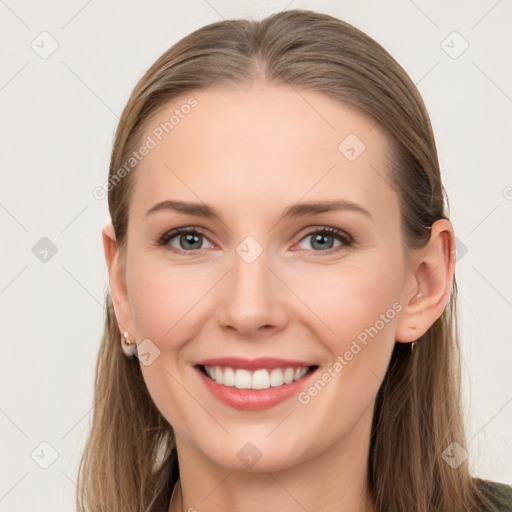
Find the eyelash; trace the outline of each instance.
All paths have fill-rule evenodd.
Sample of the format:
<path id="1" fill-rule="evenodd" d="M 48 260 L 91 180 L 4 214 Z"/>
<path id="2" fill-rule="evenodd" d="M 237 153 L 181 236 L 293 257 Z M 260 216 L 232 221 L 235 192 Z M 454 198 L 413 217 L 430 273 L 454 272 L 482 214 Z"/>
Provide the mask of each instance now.
<path id="1" fill-rule="evenodd" d="M 300 242 L 310 236 L 317 234 L 326 234 L 335 238 L 342 242 L 340 246 L 325 250 L 316 251 L 312 249 L 313 253 L 328 254 L 332 254 L 350 248 L 355 242 L 354 238 L 347 233 L 338 229 L 325 226 L 320 229 L 312 231 L 303 236 L 299 241 Z M 161 236 L 157 243 L 158 246 L 164 246 L 172 239 L 181 234 L 190 234 L 202 236 L 207 238 L 205 234 L 198 228 L 186 227 L 182 227 L 170 231 Z M 194 254 L 202 249 L 197 249 L 186 251 L 178 249 L 169 245 L 167 249 L 179 254 Z"/>

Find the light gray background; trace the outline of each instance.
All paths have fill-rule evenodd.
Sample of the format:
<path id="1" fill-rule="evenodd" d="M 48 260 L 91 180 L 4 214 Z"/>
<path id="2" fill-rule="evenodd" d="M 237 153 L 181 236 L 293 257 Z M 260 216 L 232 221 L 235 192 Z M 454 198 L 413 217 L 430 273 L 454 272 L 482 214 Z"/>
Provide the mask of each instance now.
<path id="1" fill-rule="evenodd" d="M 240 2 L 213 0 L 173 1 L 90 1 L 50 2 L 0 0 L 1 67 L 0 84 L 0 173 L 0 224 L 2 231 L 2 263 L 0 267 L 1 352 L 0 391 L 0 509 L 4 512 L 74 510 L 76 471 L 91 415 L 94 366 L 103 325 L 103 298 L 108 282 L 100 231 L 109 218 L 106 200 L 95 200 L 91 191 L 106 180 L 113 133 L 130 91 L 147 67 L 174 42 L 204 24 L 231 17 L 257 18 L 287 8 L 309 8 L 335 15 L 361 28 L 391 52 L 418 85 L 431 116 L 439 148 L 443 177 L 450 198 L 452 219 L 459 241 L 459 259 L 456 272 L 460 288 L 464 369 L 464 397 L 471 466 L 477 476 L 512 483 L 512 377 L 511 373 L 512 243 L 512 202 L 511 147 L 512 135 L 511 2 L 491 0 L 471 1 L 414 1 L 308 2 L 292 1 Z M 44 263 L 32 252 L 35 245 L 45 236 L 57 247 L 57 253 Z M 51 41 L 42 32 L 47 30 L 60 46 L 45 60 L 30 45 L 49 50 Z M 53 449 L 59 456 L 46 470 L 39 466 L 52 463 Z M 470 47 L 457 58 L 452 58 L 464 48 L 464 39 Z"/>

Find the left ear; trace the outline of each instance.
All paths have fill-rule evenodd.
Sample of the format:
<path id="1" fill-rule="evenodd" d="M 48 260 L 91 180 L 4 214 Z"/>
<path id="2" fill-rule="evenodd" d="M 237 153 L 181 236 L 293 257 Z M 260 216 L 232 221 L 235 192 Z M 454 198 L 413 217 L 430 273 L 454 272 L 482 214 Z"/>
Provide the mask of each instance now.
<path id="1" fill-rule="evenodd" d="M 403 307 L 397 325 L 395 340 L 404 343 L 416 341 L 427 331 L 442 314 L 450 297 L 455 267 L 455 246 L 454 231 L 451 223 L 446 219 L 437 220 L 432 226 L 430 239 L 426 246 L 413 252 L 408 263 L 410 267 L 402 302 Z"/>

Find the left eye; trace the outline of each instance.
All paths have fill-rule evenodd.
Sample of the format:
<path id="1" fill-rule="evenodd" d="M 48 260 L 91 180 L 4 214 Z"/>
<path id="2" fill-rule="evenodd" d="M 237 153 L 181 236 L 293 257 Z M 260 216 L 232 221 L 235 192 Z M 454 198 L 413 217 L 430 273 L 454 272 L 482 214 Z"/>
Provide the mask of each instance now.
<path id="1" fill-rule="evenodd" d="M 343 232 L 332 228 L 326 229 L 324 229 L 312 232 L 305 236 L 301 241 L 302 242 L 310 239 L 310 247 L 317 252 L 320 251 L 327 251 L 333 249 L 338 249 L 342 246 L 351 246 L 351 240 L 349 236 Z M 338 241 L 338 245 L 334 246 L 335 241 Z"/>

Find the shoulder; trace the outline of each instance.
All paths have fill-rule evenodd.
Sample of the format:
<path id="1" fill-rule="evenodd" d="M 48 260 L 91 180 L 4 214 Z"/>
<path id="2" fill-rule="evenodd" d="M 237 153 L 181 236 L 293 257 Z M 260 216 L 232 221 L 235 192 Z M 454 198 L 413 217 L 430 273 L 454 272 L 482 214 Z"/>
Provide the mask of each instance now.
<path id="1" fill-rule="evenodd" d="M 482 483 L 489 495 L 493 503 L 496 507 L 498 512 L 512 512 L 512 486 L 505 484 L 497 482 L 489 481 L 483 481 Z"/>

